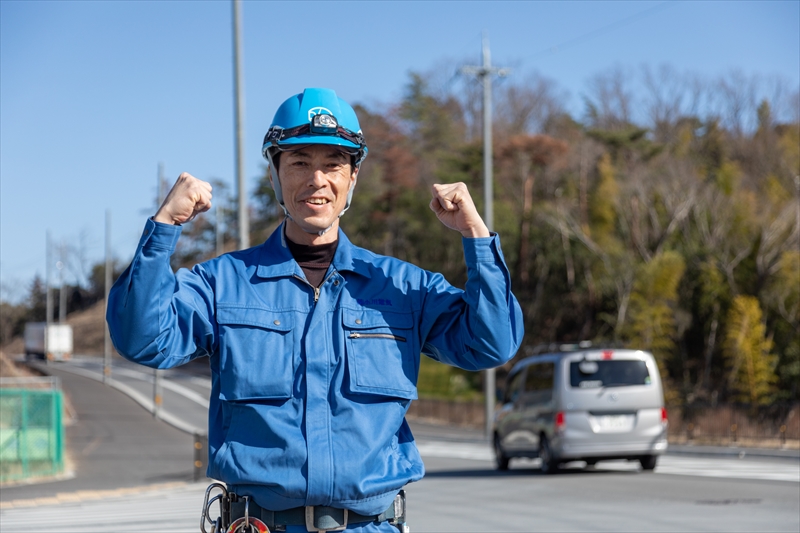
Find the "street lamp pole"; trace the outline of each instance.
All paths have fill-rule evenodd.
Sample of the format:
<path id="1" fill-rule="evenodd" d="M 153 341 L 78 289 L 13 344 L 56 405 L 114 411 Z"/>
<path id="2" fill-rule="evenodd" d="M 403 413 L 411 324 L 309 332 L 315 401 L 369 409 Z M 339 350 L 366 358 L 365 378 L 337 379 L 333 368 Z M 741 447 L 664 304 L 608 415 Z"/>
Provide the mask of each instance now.
<path id="1" fill-rule="evenodd" d="M 233 0 L 234 68 L 235 110 L 236 175 L 238 191 L 238 215 L 239 237 L 239 249 L 249 248 L 249 216 L 247 208 L 246 187 L 244 173 L 244 157 L 243 108 L 244 104 L 242 72 L 242 63 L 241 16 L 241 0 Z"/>
<path id="2" fill-rule="evenodd" d="M 112 283 L 112 268 L 113 268 L 111 256 L 111 210 L 107 209 L 105 215 L 105 250 L 104 289 L 105 309 L 104 316 L 107 316 L 109 295 Z M 112 345 L 110 337 L 109 327 L 105 319 L 104 322 L 104 351 L 103 382 L 108 383 L 111 378 L 111 357 Z M 158 195 L 160 192 L 160 182 L 159 189 Z"/>

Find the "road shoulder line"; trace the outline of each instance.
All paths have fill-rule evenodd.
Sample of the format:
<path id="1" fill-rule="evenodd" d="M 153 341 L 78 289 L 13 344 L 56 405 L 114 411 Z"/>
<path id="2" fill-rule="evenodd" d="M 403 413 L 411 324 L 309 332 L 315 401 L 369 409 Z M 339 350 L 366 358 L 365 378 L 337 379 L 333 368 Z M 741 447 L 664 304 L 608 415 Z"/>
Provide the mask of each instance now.
<path id="1" fill-rule="evenodd" d="M 65 366 L 59 366 L 58 370 L 63 371 L 105 383 L 122 393 L 128 396 L 150 413 L 155 413 L 155 406 L 152 400 L 149 399 L 131 387 L 112 378 L 104 379 L 104 375 L 80 368 Z M 159 419 L 181 431 L 193 435 L 205 435 L 206 431 L 189 424 L 168 412 L 162 409 L 156 416 Z M 48 368 L 44 365 L 36 365 L 36 368 L 46 373 L 48 372 Z"/>

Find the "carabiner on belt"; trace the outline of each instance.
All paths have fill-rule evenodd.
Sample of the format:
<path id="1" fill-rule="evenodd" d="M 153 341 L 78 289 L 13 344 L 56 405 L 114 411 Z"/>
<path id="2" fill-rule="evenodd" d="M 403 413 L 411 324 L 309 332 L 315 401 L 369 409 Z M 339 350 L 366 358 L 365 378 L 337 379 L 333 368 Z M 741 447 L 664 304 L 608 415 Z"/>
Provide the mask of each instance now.
<path id="1" fill-rule="evenodd" d="M 230 506 L 229 499 L 229 495 L 227 489 L 223 484 L 217 483 L 212 483 L 206 490 L 204 500 L 200 526 L 202 533 L 208 533 L 205 528 L 205 522 L 207 521 L 212 524 L 211 533 L 223 533 L 227 527 L 229 520 L 229 510 Z M 220 514 L 214 521 L 210 517 L 210 506 L 219 499 L 220 510 Z M 215 488 L 220 489 L 222 493 L 215 496 L 209 500 L 210 494 Z"/>

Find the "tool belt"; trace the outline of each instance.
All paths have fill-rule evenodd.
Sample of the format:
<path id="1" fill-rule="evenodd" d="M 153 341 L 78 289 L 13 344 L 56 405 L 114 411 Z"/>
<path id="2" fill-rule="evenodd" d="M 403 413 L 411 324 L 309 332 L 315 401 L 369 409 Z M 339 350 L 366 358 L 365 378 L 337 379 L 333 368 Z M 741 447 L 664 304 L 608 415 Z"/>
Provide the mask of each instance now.
<path id="1" fill-rule="evenodd" d="M 403 533 L 408 533 L 408 527 L 405 522 L 405 492 L 401 490 L 387 509 L 378 515 L 363 515 L 352 511 L 326 506 L 313 506 L 299 507 L 281 511 L 273 511 L 263 508 L 247 496 L 240 496 L 227 490 L 222 484 L 214 483 L 207 488 L 201 520 L 201 532 L 206 533 L 205 521 L 212 522 L 211 533 L 226 533 L 277 532 L 286 531 L 286 526 L 297 525 L 303 526 L 310 532 L 343 531 L 351 524 L 369 522 L 379 523 L 386 521 L 398 528 Z M 220 516 L 215 521 L 210 518 L 210 507 L 213 502 L 220 501 Z M 220 489 L 222 493 L 209 500 L 210 491 Z"/>

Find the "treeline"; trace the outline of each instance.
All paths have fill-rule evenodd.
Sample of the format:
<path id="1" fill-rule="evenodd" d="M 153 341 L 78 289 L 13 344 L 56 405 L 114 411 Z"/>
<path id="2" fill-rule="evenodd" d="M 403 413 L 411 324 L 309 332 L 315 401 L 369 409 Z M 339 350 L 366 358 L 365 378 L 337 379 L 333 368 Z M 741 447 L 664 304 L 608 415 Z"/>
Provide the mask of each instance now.
<path id="1" fill-rule="evenodd" d="M 36 275 L 27 288 L 27 296 L 22 302 L 14 303 L 0 300 L 0 346 L 6 345 L 16 337 L 23 334 L 25 323 L 46 321 L 47 311 L 47 286 L 44 279 Z M 66 282 L 61 286 L 57 285 L 51 288 L 52 310 L 52 321 L 59 321 L 61 301 L 66 315 L 76 312 L 86 310 L 104 299 L 105 285 L 105 263 L 98 263 L 91 266 L 87 275 L 83 276 L 83 281 L 70 283 Z M 122 273 L 123 266 L 115 262 L 112 274 L 114 279 Z M 72 264 L 74 271 L 82 271 L 81 266 Z M 69 251 L 76 255 L 80 253 L 73 250 Z"/>
<path id="2" fill-rule="evenodd" d="M 797 88 L 786 92 L 780 84 L 736 74 L 708 83 L 665 69 L 629 76 L 618 70 L 595 77 L 580 121 L 565 111 L 554 84 L 538 77 L 501 85 L 495 97 L 494 146 L 494 229 L 499 233 L 526 321 L 526 338 L 520 357 L 533 352 L 537 345 L 590 340 L 653 351 L 667 379 L 671 403 L 724 400 L 758 404 L 797 398 L 800 369 L 800 130 Z M 477 88 L 437 90 L 427 77 L 412 75 L 402 100 L 386 111 L 359 109 L 371 152 L 365 164 L 352 211 L 343 218 L 343 227 L 357 243 L 443 273 L 457 284 L 465 280 L 459 239 L 436 222 L 427 208 L 432 182 L 464 181 L 482 205 L 482 155 Z"/>
<path id="3" fill-rule="evenodd" d="M 526 337 L 518 358 L 531 353 L 540 345 L 585 340 L 651 350 L 665 375 L 670 403 L 715 400 L 756 404 L 798 399 L 800 363 L 800 92 L 781 81 L 734 73 L 712 81 L 664 67 L 629 73 L 618 69 L 597 75 L 589 84 L 581 117 L 570 114 L 558 85 L 536 74 L 496 82 L 494 97 L 494 230 L 499 233 L 525 319 Z M 465 181 L 483 213 L 483 192 L 480 85 L 468 79 L 449 76 L 457 68 L 443 68 L 429 74 L 411 73 L 401 101 L 356 107 L 369 148 L 350 211 L 342 218 L 342 228 L 356 244 L 442 273 L 457 286 L 466 280 L 460 237 L 437 222 L 428 206 L 432 183 Z M 189 265 L 213 255 L 222 243 L 228 250 L 236 245 L 234 202 L 229 190 L 219 183 L 214 186 L 218 210 L 192 223 L 184 232 L 173 266 Z M 262 242 L 282 219 L 269 187 L 266 167 L 254 190 L 250 206 L 252 243 Z"/>

